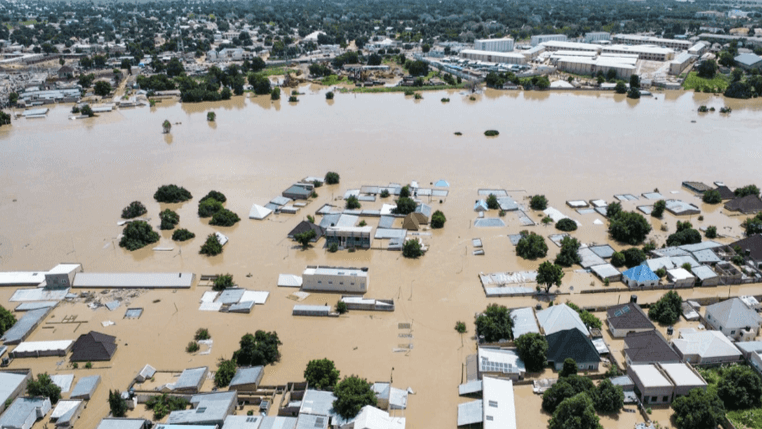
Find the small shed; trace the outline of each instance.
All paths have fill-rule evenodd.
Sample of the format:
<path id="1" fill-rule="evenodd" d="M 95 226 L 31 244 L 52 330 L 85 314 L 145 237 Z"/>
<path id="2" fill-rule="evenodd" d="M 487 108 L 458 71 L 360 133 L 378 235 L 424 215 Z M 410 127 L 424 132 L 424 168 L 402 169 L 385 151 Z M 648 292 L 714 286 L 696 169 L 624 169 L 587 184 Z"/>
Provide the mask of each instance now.
<path id="1" fill-rule="evenodd" d="M 402 225 L 403 229 L 410 231 L 418 231 L 420 228 L 420 224 L 417 217 L 413 213 L 409 213 L 405 218 Z"/>
<path id="2" fill-rule="evenodd" d="M 89 400 L 92 396 L 100 383 L 101 377 L 98 375 L 97 375 L 80 378 L 72 391 L 70 395 L 70 399 L 80 399 Z"/>
<path id="3" fill-rule="evenodd" d="M 257 390 L 260 384 L 264 374 L 264 366 L 255 366 L 253 367 L 241 367 L 237 369 L 235 374 L 229 385 L 229 390 L 244 391 L 252 392 Z"/>
<path id="4" fill-rule="evenodd" d="M 261 206 L 257 204 L 253 204 L 249 214 L 249 219 L 262 220 L 269 216 L 272 212 L 272 210 L 268 208 Z"/>

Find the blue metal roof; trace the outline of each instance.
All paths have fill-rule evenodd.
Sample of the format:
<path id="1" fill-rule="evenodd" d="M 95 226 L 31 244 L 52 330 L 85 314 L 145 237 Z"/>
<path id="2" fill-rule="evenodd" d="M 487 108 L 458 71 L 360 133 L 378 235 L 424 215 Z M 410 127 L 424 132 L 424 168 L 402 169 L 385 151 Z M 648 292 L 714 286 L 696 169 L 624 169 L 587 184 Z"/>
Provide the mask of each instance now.
<path id="1" fill-rule="evenodd" d="M 658 281 L 659 277 L 645 264 L 626 270 L 623 274 L 626 277 L 630 279 L 638 282 L 653 281 Z"/>

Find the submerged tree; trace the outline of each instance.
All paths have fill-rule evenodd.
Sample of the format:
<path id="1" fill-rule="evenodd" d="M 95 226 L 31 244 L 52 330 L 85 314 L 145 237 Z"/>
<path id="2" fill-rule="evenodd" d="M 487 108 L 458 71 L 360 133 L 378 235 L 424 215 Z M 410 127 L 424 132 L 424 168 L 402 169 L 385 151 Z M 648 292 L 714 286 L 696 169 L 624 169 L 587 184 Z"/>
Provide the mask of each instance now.
<path id="1" fill-rule="evenodd" d="M 170 122 L 167 120 L 165 120 L 162 125 L 163 131 L 164 134 L 168 134 L 170 131 L 172 126 Z"/>

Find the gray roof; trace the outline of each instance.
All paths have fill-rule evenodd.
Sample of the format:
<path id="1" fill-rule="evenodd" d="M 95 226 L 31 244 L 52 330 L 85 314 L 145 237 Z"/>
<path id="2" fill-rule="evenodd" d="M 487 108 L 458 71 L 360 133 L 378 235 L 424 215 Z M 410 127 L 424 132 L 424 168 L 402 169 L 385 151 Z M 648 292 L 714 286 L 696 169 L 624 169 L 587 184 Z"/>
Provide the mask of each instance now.
<path id="1" fill-rule="evenodd" d="M 605 259 L 611 257 L 615 251 L 610 245 L 606 244 L 607 245 L 602 245 L 590 246 L 589 249 L 594 253 L 600 257 Z"/>
<path id="2" fill-rule="evenodd" d="M 36 410 L 44 406 L 45 401 L 50 401 L 46 398 L 42 399 L 38 398 L 16 398 L 13 402 L 0 417 L 0 428 L 19 428 L 23 427 L 30 414 L 36 413 Z"/>
<path id="3" fill-rule="evenodd" d="M 621 375 L 623 376 L 613 377 L 609 380 L 616 386 L 621 386 L 625 390 L 630 390 L 634 389 L 634 383 L 632 379 L 627 375 Z"/>
<path id="4" fill-rule="evenodd" d="M 651 323 L 649 319 L 638 305 L 630 302 L 625 304 L 609 307 L 607 311 L 607 321 L 615 329 L 622 329 L 626 330 L 633 329 L 655 329 L 655 326 Z"/>
<path id="5" fill-rule="evenodd" d="M 226 417 L 222 429 L 259 429 L 260 425 L 261 425 L 263 420 L 263 416 L 256 415 L 250 416 L 243 415 L 237 416 L 231 415 Z"/>
<path id="6" fill-rule="evenodd" d="M 24 302 L 18 305 L 15 309 L 16 312 L 22 312 L 40 309 L 57 306 L 58 301 L 39 301 L 37 302 Z"/>
<path id="7" fill-rule="evenodd" d="M 293 429 L 296 427 L 296 423 L 298 419 L 294 417 L 279 417 L 264 417 L 259 429 Z"/>
<path id="8" fill-rule="evenodd" d="M 697 261 L 701 263 L 714 263 L 722 261 L 712 250 L 707 249 L 705 250 L 693 251 L 692 254 Z"/>
<path id="9" fill-rule="evenodd" d="M 217 422 L 222 423 L 228 415 L 228 413 L 237 401 L 237 391 L 194 395 L 190 402 L 195 405 L 195 409 L 176 411 L 171 412 L 167 422 L 170 424 L 201 424 L 209 422 Z"/>
<path id="10" fill-rule="evenodd" d="M 748 307 L 738 298 L 733 298 L 706 307 L 706 314 L 712 316 L 713 321 L 725 328 L 743 328 L 747 326 L 758 327 L 762 321 L 756 312 Z"/>
<path id="11" fill-rule="evenodd" d="M 263 366 L 255 366 L 253 367 L 246 367 L 238 368 L 234 376 L 229 385 L 234 386 L 252 384 L 258 384 L 261 380 L 263 376 Z"/>
<path id="12" fill-rule="evenodd" d="M 534 314 L 534 310 L 530 307 L 521 308 L 515 309 L 510 312 L 510 316 L 513 321 L 513 325 L 512 330 L 514 338 L 517 338 L 526 333 L 540 333 L 539 328 Z"/>
<path id="13" fill-rule="evenodd" d="M 337 213 L 333 213 L 331 214 L 327 214 L 323 216 L 319 225 L 320 226 L 324 228 L 327 228 L 331 226 L 336 226 L 339 220 L 342 215 Z"/>
<path id="14" fill-rule="evenodd" d="M 146 423 L 146 420 L 142 419 L 128 418 L 103 418 L 100 422 L 96 429 L 142 429 Z"/>
<path id="15" fill-rule="evenodd" d="M 381 216 L 378 226 L 379 229 L 388 228 L 392 228 L 395 220 L 395 217 L 391 216 Z"/>
<path id="16" fill-rule="evenodd" d="M 174 385 L 174 389 L 195 388 L 200 386 L 208 370 L 206 366 L 202 367 L 186 369 L 182 372 L 180 376 Z"/>
<path id="17" fill-rule="evenodd" d="M 0 372 L 0 404 L 4 404 L 10 397 L 16 389 L 20 385 L 24 382 L 26 378 L 26 374 L 21 374 L 10 372 Z"/>
<path id="18" fill-rule="evenodd" d="M 734 59 L 736 62 L 748 67 L 749 66 L 753 66 L 757 64 L 762 61 L 762 57 L 752 53 L 744 53 L 735 57 Z"/>
<path id="19" fill-rule="evenodd" d="M 483 387 L 482 380 L 472 380 L 472 381 L 459 385 L 459 395 L 467 395 L 477 393 L 482 391 Z"/>
<path id="20" fill-rule="evenodd" d="M 20 319 L 7 331 L 5 333 L 2 339 L 6 345 L 17 344 L 26 339 L 45 316 L 46 316 L 51 309 L 50 307 L 29 311 Z"/>
<path id="21" fill-rule="evenodd" d="M 701 281 L 713 278 L 718 276 L 710 267 L 703 265 L 697 267 L 693 267 L 691 270 L 694 275 Z"/>
<path id="22" fill-rule="evenodd" d="M 94 392 L 100 382 L 100 375 L 94 375 L 80 378 L 70 394 L 70 398 L 74 399 L 81 398 L 89 398 Z"/>
<path id="23" fill-rule="evenodd" d="M 238 313 L 250 313 L 256 302 L 250 301 L 244 301 L 231 305 L 228 310 L 229 312 Z"/>
<path id="24" fill-rule="evenodd" d="M 299 414 L 304 413 L 316 415 L 331 416 L 335 415 L 332 404 L 336 398 L 332 392 L 321 391 L 309 389 L 304 394 Z"/>
<path id="25" fill-rule="evenodd" d="M 432 213 L 432 208 L 428 205 L 424 204 L 420 204 L 415 208 L 415 213 L 420 213 L 426 216 L 427 217 L 431 217 Z"/>
<path id="26" fill-rule="evenodd" d="M 377 228 L 375 232 L 374 239 L 391 239 L 395 238 L 404 239 L 406 236 L 407 232 L 405 229 L 397 228 Z"/>
<path id="27" fill-rule="evenodd" d="M 372 390 L 375 392 L 377 399 L 389 399 L 391 386 L 389 382 L 377 382 L 372 384 Z"/>
<path id="28" fill-rule="evenodd" d="M 278 206 L 282 206 L 287 204 L 292 201 L 291 199 L 286 197 L 281 196 L 277 196 L 272 199 L 269 203 Z"/>
<path id="29" fill-rule="evenodd" d="M 239 302 L 245 291 L 245 289 L 232 288 L 228 289 L 223 290 L 217 300 L 217 302 L 221 303 L 224 305 L 228 305 L 233 304 Z"/>
<path id="30" fill-rule="evenodd" d="M 347 214 L 342 214 L 337 221 L 335 226 L 340 227 L 351 227 L 355 226 L 359 219 L 359 217 L 355 215 Z"/>
<path id="31" fill-rule="evenodd" d="M 584 268 L 589 268 L 593 266 L 602 265 L 606 264 L 606 261 L 595 253 L 590 248 L 586 247 L 580 247 L 578 250 L 578 254 L 580 258 L 580 265 Z"/>
<path id="32" fill-rule="evenodd" d="M 762 341 L 745 341 L 743 342 L 736 342 L 735 345 L 744 355 L 748 355 L 750 353 L 758 351 L 762 351 Z"/>
<path id="33" fill-rule="evenodd" d="M 474 222 L 474 227 L 504 227 L 506 226 L 503 220 L 498 218 L 484 218 L 480 219 L 476 219 Z"/>
<path id="34" fill-rule="evenodd" d="M 458 412 L 457 421 L 458 426 L 465 426 L 483 422 L 483 400 L 477 400 L 464 403 L 458 405 Z"/>
<path id="35" fill-rule="evenodd" d="M 498 198 L 498 203 L 501 209 L 502 210 L 507 211 L 511 211 L 518 210 L 519 206 L 517 202 L 512 198 L 509 196 L 505 196 L 507 197 L 502 197 Z"/>
<path id="36" fill-rule="evenodd" d="M 330 417 L 322 415 L 300 414 L 297 421 L 296 429 L 327 429 L 329 422 Z"/>

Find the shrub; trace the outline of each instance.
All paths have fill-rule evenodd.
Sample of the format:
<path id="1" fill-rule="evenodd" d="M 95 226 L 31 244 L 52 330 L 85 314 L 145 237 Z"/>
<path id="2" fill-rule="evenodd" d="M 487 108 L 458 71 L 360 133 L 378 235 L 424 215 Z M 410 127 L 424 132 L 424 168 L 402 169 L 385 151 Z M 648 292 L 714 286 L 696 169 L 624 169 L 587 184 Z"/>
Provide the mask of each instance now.
<path id="1" fill-rule="evenodd" d="M 575 231 L 577 228 L 577 223 L 573 220 L 569 218 L 564 218 L 560 220 L 555 224 L 556 229 L 563 231 Z"/>
<path id="2" fill-rule="evenodd" d="M 137 201 L 133 201 L 133 202 L 123 209 L 121 217 L 125 219 L 131 219 L 136 217 L 141 216 L 147 213 L 147 209 L 141 202 Z"/>
<path id="3" fill-rule="evenodd" d="M 209 340 L 211 337 L 207 328 L 199 328 L 196 332 L 193 338 L 197 341 L 205 340 Z"/>
<path id="4" fill-rule="evenodd" d="M 388 198 L 390 194 L 388 190 L 389 189 L 383 189 L 380 193 L 380 197 L 383 198 Z"/>
<path id="5" fill-rule="evenodd" d="M 161 219 L 160 228 L 162 230 L 169 230 L 174 229 L 177 224 L 178 224 L 180 219 L 179 215 L 175 212 L 169 209 L 165 209 L 164 211 L 160 212 L 160 221 Z"/>
<path id="6" fill-rule="evenodd" d="M 216 113 L 214 112 L 208 112 L 207 115 L 207 121 L 210 122 L 214 122 L 216 119 Z"/>
<path id="7" fill-rule="evenodd" d="M 457 321 L 455 325 L 455 329 L 458 333 L 462 334 L 467 332 L 467 328 L 465 323 L 461 321 Z"/>
<path id="8" fill-rule="evenodd" d="M 50 399 L 51 403 L 55 404 L 61 399 L 61 388 L 54 383 L 46 371 L 45 373 L 38 374 L 36 381 L 34 378 L 28 381 L 26 388 L 28 397 L 46 397 Z"/>
<path id="9" fill-rule="evenodd" d="M 623 253 L 615 251 L 612 255 L 611 262 L 611 264 L 615 267 L 621 267 L 625 265 L 625 257 Z"/>
<path id="10" fill-rule="evenodd" d="M 710 204 L 718 204 L 722 202 L 722 199 L 720 194 L 719 191 L 715 190 L 709 190 L 704 193 L 702 197 L 702 201 L 705 203 Z"/>
<path id="11" fill-rule="evenodd" d="M 545 210 L 547 207 L 548 202 L 545 196 L 543 195 L 534 195 L 530 200 L 530 207 L 534 210 Z"/>
<path id="12" fill-rule="evenodd" d="M 147 409 L 153 410 L 153 416 L 155 420 L 161 420 L 172 411 L 185 410 L 189 404 L 189 401 L 181 397 L 175 396 L 170 396 L 164 392 L 163 394 L 150 397 L 145 404 Z"/>
<path id="13" fill-rule="evenodd" d="M 353 195 L 352 195 L 347 198 L 346 203 L 346 209 L 353 210 L 362 208 L 361 207 L 361 205 L 357 197 Z"/>
<path id="14" fill-rule="evenodd" d="M 336 306 L 336 312 L 340 314 L 345 314 L 348 310 L 347 305 L 344 301 L 340 300 L 338 300 Z"/>
<path id="15" fill-rule="evenodd" d="M 234 279 L 231 274 L 219 274 L 214 282 L 212 289 L 215 291 L 222 291 L 228 288 L 231 288 L 235 286 Z"/>
<path id="16" fill-rule="evenodd" d="M 423 255 L 423 253 L 420 242 L 416 239 L 410 239 L 405 241 L 403 248 L 402 253 L 405 258 L 410 258 L 414 259 L 419 257 Z"/>
<path id="17" fill-rule="evenodd" d="M 423 99 L 423 96 L 419 93 L 415 93 L 414 95 L 414 99 L 417 100 Z"/>
<path id="18" fill-rule="evenodd" d="M 197 352 L 200 348 L 199 344 L 195 341 L 190 341 L 186 347 L 186 352 L 189 353 L 193 353 Z"/>
<path id="19" fill-rule="evenodd" d="M 653 209 L 650 215 L 657 218 L 661 218 L 666 208 L 666 202 L 663 200 L 659 200 L 654 204 Z"/>
<path id="20" fill-rule="evenodd" d="M 651 225 L 642 215 L 632 212 L 621 212 L 611 219 L 609 227 L 609 232 L 613 238 L 617 241 L 635 245 L 643 241 L 651 230 Z"/>
<path id="21" fill-rule="evenodd" d="M 158 188 L 154 195 L 154 199 L 158 202 L 163 203 L 180 203 L 192 199 L 192 194 L 184 188 L 172 184 L 170 185 L 165 185 Z"/>
<path id="22" fill-rule="evenodd" d="M 217 201 L 221 203 L 225 203 L 227 201 L 226 196 L 222 193 L 215 190 L 213 190 L 209 192 L 209 193 L 199 200 L 199 202 L 203 202 L 212 199 Z"/>
<path id="23" fill-rule="evenodd" d="M 330 91 L 328 92 L 327 92 L 325 96 L 327 100 L 333 100 L 334 98 L 334 93 Z"/>
<path id="24" fill-rule="evenodd" d="M 446 221 L 446 217 L 445 216 L 441 211 L 437 210 L 433 214 L 431 218 L 431 227 L 434 229 L 438 229 L 443 228 L 444 225 Z"/>
<path id="25" fill-rule="evenodd" d="M 669 291 L 653 305 L 649 308 L 648 315 L 650 319 L 665 325 L 672 325 L 678 320 L 682 312 L 681 306 L 682 302 L 682 298 L 674 291 Z"/>
<path id="26" fill-rule="evenodd" d="M 444 103 L 450 102 L 450 99 L 448 98 L 443 98 L 442 97 L 441 102 Z"/>
<path id="27" fill-rule="evenodd" d="M 237 370 L 237 366 L 234 360 L 227 360 L 221 359 L 218 363 L 218 367 L 214 377 L 214 383 L 217 388 L 222 388 L 228 386 L 234 377 Z"/>
<path id="28" fill-rule="evenodd" d="M 525 259 L 535 259 L 547 256 L 548 247 L 543 237 L 532 232 L 527 235 L 523 235 L 517 244 L 516 251 L 518 255 Z"/>
<path id="29" fill-rule="evenodd" d="M 110 411 L 112 416 L 119 418 L 125 416 L 128 409 L 126 401 L 122 398 L 120 390 L 109 390 L 109 395 L 108 399 Z"/>
<path id="30" fill-rule="evenodd" d="M 338 383 L 333 391 L 336 398 L 332 405 L 337 414 L 346 419 L 350 419 L 356 416 L 363 407 L 367 405 L 377 406 L 377 399 L 370 383 L 365 380 L 355 376 L 345 377 L 340 383 Z"/>
<path id="31" fill-rule="evenodd" d="M 206 241 L 202 246 L 199 253 L 209 256 L 215 256 L 223 252 L 223 248 L 215 234 L 209 234 Z"/>
<path id="32" fill-rule="evenodd" d="M 493 194 L 489 194 L 489 195 L 486 201 L 487 205 L 489 209 L 499 209 L 499 203 L 497 197 Z"/>
<path id="33" fill-rule="evenodd" d="M 181 241 L 186 241 L 195 237 L 195 234 L 186 229 L 179 229 L 174 231 L 172 236 L 172 240 L 183 242 Z"/>
<path id="34" fill-rule="evenodd" d="M 393 212 L 399 214 L 406 215 L 415 211 L 416 205 L 415 201 L 410 198 L 406 197 L 400 197 L 396 202 L 396 206 Z"/>
<path id="35" fill-rule="evenodd" d="M 553 222 L 552 218 L 550 216 L 546 216 L 542 218 L 541 222 L 545 225 L 547 225 Z"/>
<path id="36" fill-rule="evenodd" d="M 273 88 L 270 95 L 271 95 L 271 99 L 272 101 L 276 101 L 280 99 L 280 95 L 281 91 L 280 88 L 276 87 L 277 88 Z"/>
<path id="37" fill-rule="evenodd" d="M 247 333 L 241 338 L 239 350 L 235 351 L 233 355 L 233 360 L 240 366 L 250 366 L 267 365 L 277 362 L 280 358 L 280 354 L 278 347 L 281 343 L 276 332 L 266 332 L 262 330 L 257 330 L 254 335 Z"/>
<path id="38" fill-rule="evenodd" d="M 147 222 L 141 221 L 133 221 L 126 225 L 123 231 L 123 236 L 118 245 L 131 251 L 137 250 L 146 246 L 152 243 L 158 242 L 160 238 L 159 234 L 152 230 L 151 226 Z"/>
<path id="39" fill-rule="evenodd" d="M 717 236 L 717 230 L 716 226 L 708 226 L 705 234 L 707 238 L 712 239 L 716 238 Z"/>
<path id="40" fill-rule="evenodd" d="M 80 111 L 81 115 L 89 117 L 94 117 L 95 115 L 90 105 L 86 104 L 80 109 Z"/>
<path id="41" fill-rule="evenodd" d="M 500 133 L 496 130 L 488 130 L 484 132 L 484 135 L 490 137 L 494 136 L 498 136 L 499 134 Z"/>
<path id="42" fill-rule="evenodd" d="M 209 224 L 211 225 L 218 226 L 229 227 L 240 221 L 240 217 L 232 211 L 226 209 L 222 209 L 214 214 Z"/>
<path id="43" fill-rule="evenodd" d="M 338 244 L 334 242 L 335 243 L 331 243 L 328 247 L 328 251 L 331 253 L 336 253 L 334 252 L 338 251 Z"/>
<path id="44" fill-rule="evenodd" d="M 338 184 L 340 181 L 340 177 L 338 173 L 334 172 L 328 172 L 325 177 L 325 183 L 329 185 Z"/>
<path id="45" fill-rule="evenodd" d="M 87 369 L 92 369 L 93 365 L 92 362 L 86 362 L 85 367 Z"/>
<path id="46" fill-rule="evenodd" d="M 295 103 L 299 101 L 297 97 L 298 96 L 291 95 L 293 96 L 289 96 L 289 100 L 288 101 L 292 103 Z"/>
<path id="47" fill-rule="evenodd" d="M 542 371 L 547 364 L 546 360 L 548 345 L 546 338 L 538 333 L 528 333 L 522 335 L 514 341 L 515 343 L 519 357 L 524 361 L 527 371 L 532 372 L 537 372 Z"/>
<path id="48" fill-rule="evenodd" d="M 304 376 L 310 387 L 319 390 L 333 390 L 338 382 L 340 377 L 340 371 L 335 366 L 334 362 L 326 358 L 322 359 L 309 361 L 304 372 Z"/>
<path id="49" fill-rule="evenodd" d="M 198 211 L 199 217 L 204 218 L 210 217 L 220 211 L 224 209 L 222 203 L 212 198 L 208 198 L 199 202 Z"/>

